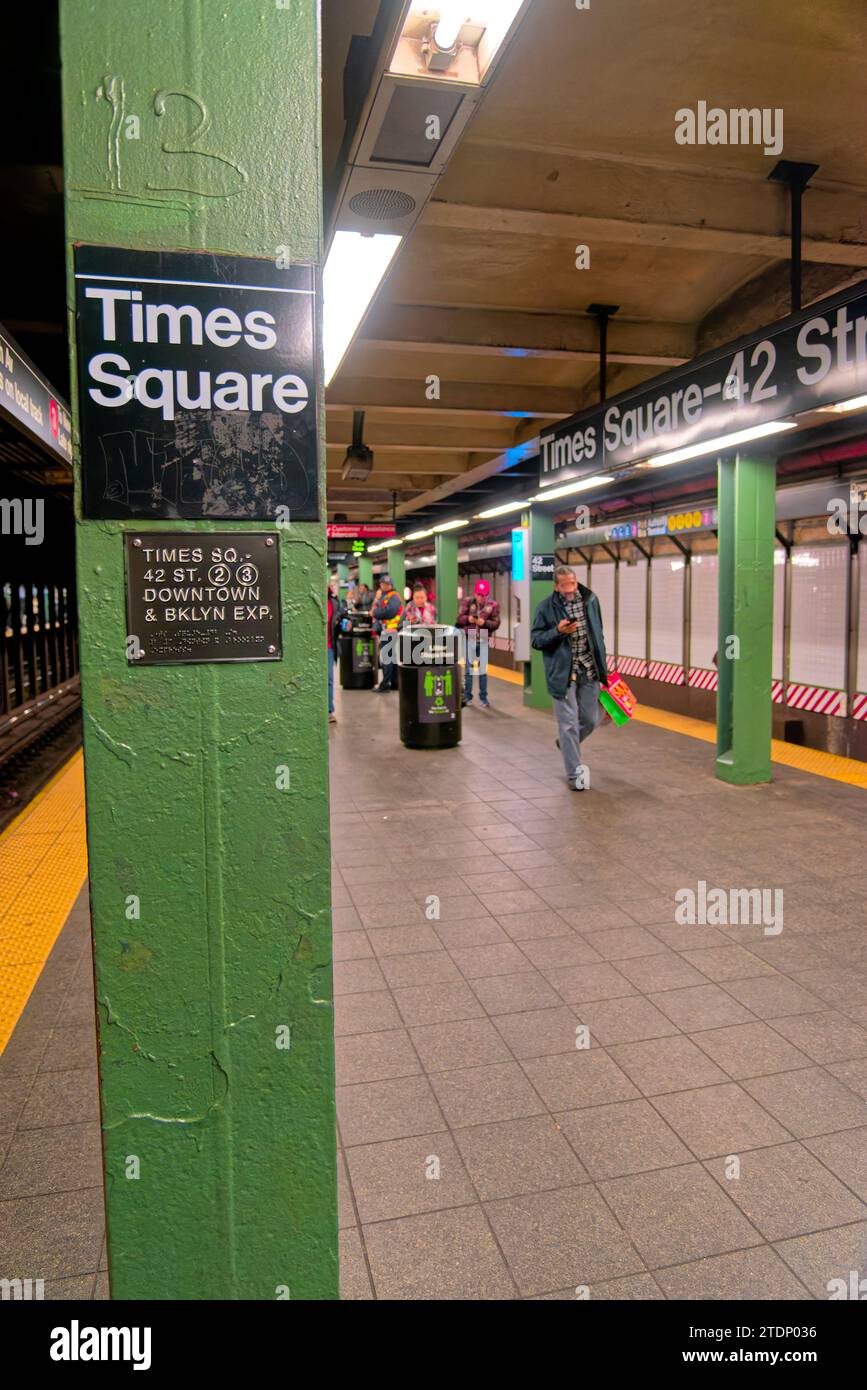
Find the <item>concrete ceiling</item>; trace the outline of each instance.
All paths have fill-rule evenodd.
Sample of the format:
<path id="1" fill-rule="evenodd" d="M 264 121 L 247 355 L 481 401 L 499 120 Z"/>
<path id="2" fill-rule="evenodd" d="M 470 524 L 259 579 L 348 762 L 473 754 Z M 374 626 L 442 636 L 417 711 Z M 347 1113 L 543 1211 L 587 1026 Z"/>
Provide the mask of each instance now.
<path id="1" fill-rule="evenodd" d="M 809 0 L 641 0 L 609 0 L 578 11 L 569 0 L 536 0 L 414 231 L 400 254 L 327 396 L 328 508 L 360 521 L 390 516 L 392 492 L 405 516 L 424 504 L 432 490 L 458 490 L 468 471 L 498 467 L 502 452 L 598 398 L 597 327 L 586 306 L 601 302 L 621 306 L 609 330 L 608 393 L 613 394 L 788 311 L 788 199 L 785 190 L 767 179 L 779 156 L 752 145 L 679 145 L 675 140 L 675 111 L 706 101 L 708 106 L 782 109 L 785 158 L 820 164 L 804 202 L 804 302 L 867 276 L 867 109 L 863 101 L 862 55 L 867 49 L 867 9 L 862 0 L 838 0 L 826 7 Z M 361 0 L 324 0 L 325 159 L 332 168 L 343 132 L 338 98 L 350 34 L 370 31 L 377 5 Z M 375 451 L 375 468 L 366 483 L 342 483 L 339 473 L 355 410 L 365 410 L 365 440 Z M 426 399 L 426 379 L 434 373 L 442 380 L 440 400 Z M 575 269 L 575 247 L 590 247 L 590 269 Z"/>

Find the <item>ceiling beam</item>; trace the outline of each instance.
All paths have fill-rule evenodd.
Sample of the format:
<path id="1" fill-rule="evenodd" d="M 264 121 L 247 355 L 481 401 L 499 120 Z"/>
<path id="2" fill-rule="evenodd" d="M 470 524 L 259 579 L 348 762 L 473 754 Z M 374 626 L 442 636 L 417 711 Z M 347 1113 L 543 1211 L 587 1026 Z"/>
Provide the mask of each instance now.
<path id="1" fill-rule="evenodd" d="M 686 251 L 766 258 L 770 260 L 787 259 L 790 251 L 789 235 L 763 230 L 749 231 L 703 225 L 695 225 L 609 217 L 591 217 L 583 215 L 431 201 L 421 219 L 425 227 L 445 231 L 453 230 L 475 233 L 481 238 L 497 234 L 508 234 L 538 239 L 563 239 L 592 247 L 607 244 L 659 247 Z M 867 267 L 867 246 L 864 242 L 827 240 L 807 235 L 802 242 L 802 259 L 846 266 Z"/>
<path id="2" fill-rule="evenodd" d="M 421 305 L 388 305 L 375 305 L 365 321 L 365 336 L 358 340 L 358 346 L 397 349 L 403 352 L 450 353 L 498 357 L 525 356 L 547 360 L 598 363 L 598 323 L 589 315 L 450 308 Z M 695 354 L 694 329 L 682 323 L 650 323 L 613 319 L 609 326 L 608 362 L 665 367 L 678 366 Z"/>
<path id="3" fill-rule="evenodd" d="M 575 409 L 576 391 L 570 388 L 458 382 L 442 380 L 442 400 L 426 401 L 424 376 L 419 375 L 419 381 L 369 378 L 339 378 L 327 397 L 327 412 L 377 411 L 381 413 L 422 415 L 429 419 L 443 415 L 462 415 L 537 418 L 563 418 Z"/>

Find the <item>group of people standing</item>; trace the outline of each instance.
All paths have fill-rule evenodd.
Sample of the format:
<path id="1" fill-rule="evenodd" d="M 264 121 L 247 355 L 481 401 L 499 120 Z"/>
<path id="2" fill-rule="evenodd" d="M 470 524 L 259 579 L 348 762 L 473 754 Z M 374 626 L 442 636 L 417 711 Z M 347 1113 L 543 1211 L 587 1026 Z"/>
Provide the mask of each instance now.
<path id="1" fill-rule="evenodd" d="M 542 653 L 547 689 L 552 698 L 557 730 L 557 740 L 569 784 L 576 792 L 588 789 L 587 770 L 582 761 L 582 745 L 603 718 L 599 691 L 609 677 L 600 607 L 597 595 L 579 582 L 572 568 L 561 564 L 554 571 L 554 591 L 537 606 L 531 631 L 531 645 Z M 349 605 L 341 606 L 330 586 L 328 596 L 328 671 L 329 721 L 335 722 L 333 687 L 334 657 L 340 618 L 348 611 L 369 611 L 375 633 L 396 632 L 400 627 L 436 623 L 436 612 L 421 581 L 414 583 L 411 600 L 405 603 L 388 574 L 383 574 L 374 595 L 363 583 L 350 592 Z M 479 666 L 479 704 L 489 709 L 486 651 L 487 639 L 500 628 L 500 605 L 491 597 L 489 582 L 478 580 L 472 595 L 462 599 L 455 625 L 467 634 L 468 646 L 462 702 L 465 706 L 473 703 L 473 668 Z M 397 688 L 397 667 L 383 646 L 380 657 L 381 677 L 375 691 L 383 693 Z M 472 635 L 484 632 L 487 638 L 470 642 Z"/>

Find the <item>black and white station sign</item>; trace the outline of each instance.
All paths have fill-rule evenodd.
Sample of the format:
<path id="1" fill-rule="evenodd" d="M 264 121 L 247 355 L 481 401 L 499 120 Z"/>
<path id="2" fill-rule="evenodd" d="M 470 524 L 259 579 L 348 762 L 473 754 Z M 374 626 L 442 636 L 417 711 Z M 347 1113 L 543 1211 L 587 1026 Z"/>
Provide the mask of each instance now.
<path id="1" fill-rule="evenodd" d="M 301 521 L 318 519 L 316 271 L 310 264 L 292 264 L 280 269 L 273 261 L 184 251 L 145 251 L 80 244 L 75 251 L 77 345 L 84 516 L 90 518 L 161 518 Z"/>

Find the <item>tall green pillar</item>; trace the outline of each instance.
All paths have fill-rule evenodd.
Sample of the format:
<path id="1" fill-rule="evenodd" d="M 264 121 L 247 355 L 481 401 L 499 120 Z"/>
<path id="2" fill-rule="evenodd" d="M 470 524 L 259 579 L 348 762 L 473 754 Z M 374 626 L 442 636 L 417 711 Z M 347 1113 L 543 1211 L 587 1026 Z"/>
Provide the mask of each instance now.
<path id="1" fill-rule="evenodd" d="M 551 709 L 551 700 L 545 680 L 543 654 L 532 647 L 530 661 L 525 667 L 524 704 L 534 708 Z M 529 514 L 529 540 L 527 562 L 529 567 L 533 554 L 553 554 L 555 536 L 553 513 L 531 508 Z M 527 621 L 532 626 L 533 617 L 540 602 L 551 594 L 553 585 L 550 580 L 535 580 L 529 579 L 529 610 Z"/>
<path id="2" fill-rule="evenodd" d="M 347 596 L 349 585 L 349 565 L 345 562 L 338 562 L 337 567 L 338 585 L 339 597 L 344 600 Z"/>
<path id="3" fill-rule="evenodd" d="M 373 588 L 373 563 L 372 559 L 368 554 L 358 556 L 358 582 L 366 584 L 369 590 Z"/>
<path id="4" fill-rule="evenodd" d="M 403 546 L 395 546 L 389 548 L 386 554 L 387 571 L 390 575 L 394 586 L 402 598 L 406 582 L 405 553 Z"/>
<path id="5" fill-rule="evenodd" d="M 127 664 L 123 531 L 189 531 L 193 543 L 243 529 L 243 523 L 82 520 L 78 402 L 73 394 L 76 444 L 76 529 L 91 903 L 94 940 L 111 1293 L 115 1299 L 334 1299 L 338 1294 L 326 703 L 325 524 L 280 525 L 283 656 L 281 661 L 135 666 Z M 73 306 L 73 242 L 154 250 L 179 249 L 321 264 L 318 6 L 311 0 L 223 5 L 215 0 L 60 0 L 69 302 Z M 319 368 L 320 427 L 325 420 Z M 318 476 L 324 518 L 323 461 Z"/>
<path id="6" fill-rule="evenodd" d="M 437 535 L 435 544 L 436 588 L 436 606 L 438 622 L 452 626 L 456 622 L 458 611 L 458 537 L 445 531 Z"/>
<path id="7" fill-rule="evenodd" d="M 774 558 L 776 471 L 774 459 L 737 456 L 720 459 L 718 476 L 719 554 L 718 577 L 718 651 L 717 748 L 716 771 L 718 778 L 737 785 L 770 781 L 772 716 L 771 689 L 774 605 Z"/>

